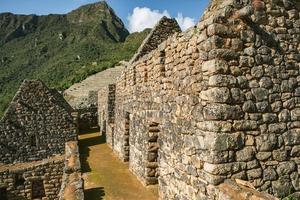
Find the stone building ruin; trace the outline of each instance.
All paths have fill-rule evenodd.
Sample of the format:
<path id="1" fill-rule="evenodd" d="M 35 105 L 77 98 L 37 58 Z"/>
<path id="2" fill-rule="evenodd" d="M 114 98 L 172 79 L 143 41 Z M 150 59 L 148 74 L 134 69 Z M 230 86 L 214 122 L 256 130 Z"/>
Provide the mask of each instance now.
<path id="1" fill-rule="evenodd" d="M 107 141 L 117 155 L 124 161 L 129 162 L 129 169 L 146 185 L 159 184 L 160 199 L 219 199 L 252 199 L 276 199 L 266 193 L 281 197 L 292 194 L 299 199 L 300 185 L 299 177 L 300 169 L 300 89 L 299 85 L 300 41 L 300 3 L 295 0 L 223 0 L 225 1 L 213 0 L 199 23 L 194 27 L 182 33 L 172 33 L 148 52 L 132 59 L 116 83 L 100 89 L 98 96 L 99 122 L 102 132 L 106 133 Z M 146 40 L 140 50 L 148 44 Z"/>
<path id="2" fill-rule="evenodd" d="M 0 122 L 0 200 L 7 200 L 34 199 L 48 199 L 50 200 L 65 199 L 65 195 L 64 191 L 73 187 L 70 183 L 77 185 L 77 189 L 73 188 L 75 199 L 83 199 L 83 188 L 80 171 L 79 155 L 77 144 L 77 122 L 76 115 L 73 110 L 57 91 L 49 89 L 40 81 L 33 81 L 25 80 L 16 94 L 5 114 Z M 72 165 L 69 163 L 72 159 Z"/>
<path id="3" fill-rule="evenodd" d="M 79 83 L 74 84 L 68 89 L 64 93 L 64 97 L 72 107 L 78 114 L 78 122 L 80 129 L 85 130 L 90 129 L 92 130 L 99 129 L 97 121 L 98 121 L 98 115 L 97 110 L 98 104 L 98 90 L 102 87 L 109 84 L 115 83 L 115 81 L 120 75 L 124 68 L 122 65 L 125 65 L 122 62 L 121 66 L 115 66 L 114 68 L 110 68 L 91 76 Z"/>
<path id="4" fill-rule="evenodd" d="M 158 185 L 160 199 L 175 200 L 212 200 L 275 199 L 290 195 L 300 199 L 300 91 L 299 87 L 300 39 L 300 3 L 296 0 L 213 0 L 199 23 L 185 32 L 181 32 L 175 20 L 163 18 L 146 39 L 136 54 L 129 63 L 124 63 L 124 70 L 115 84 L 110 84 L 98 91 L 98 98 L 91 94 L 93 101 L 98 101 L 98 122 L 102 133 L 106 134 L 107 142 L 120 159 L 129 163 L 130 169 L 144 185 Z M 78 116 L 57 91 L 49 89 L 40 81 L 26 81 L 21 86 L 0 123 L 0 200 L 39 199 L 59 200 L 70 199 L 83 200 L 83 185 L 81 177 L 78 147 L 77 143 L 78 125 L 77 120 Z"/>

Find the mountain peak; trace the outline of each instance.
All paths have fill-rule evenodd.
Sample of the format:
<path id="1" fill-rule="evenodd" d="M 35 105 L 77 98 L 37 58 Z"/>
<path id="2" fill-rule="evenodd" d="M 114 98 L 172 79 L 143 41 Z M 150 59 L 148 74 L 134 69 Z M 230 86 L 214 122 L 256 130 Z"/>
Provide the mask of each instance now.
<path id="1" fill-rule="evenodd" d="M 115 13 L 113 9 L 108 5 L 106 1 L 100 1 L 95 3 L 84 5 L 75 10 L 74 10 L 67 14 L 67 18 L 70 23 L 73 24 L 83 24 L 89 26 L 98 30 L 100 29 L 106 32 L 105 34 L 109 35 L 109 37 L 116 41 L 124 41 L 125 39 L 129 34 L 122 21 Z"/>
<path id="2" fill-rule="evenodd" d="M 105 2 L 107 1 L 100 1 L 98 2 L 84 5 L 74 10 L 67 14 L 69 20 L 73 23 L 92 22 L 98 21 L 103 19 L 103 20 L 111 17 L 118 18 L 111 7 Z"/>

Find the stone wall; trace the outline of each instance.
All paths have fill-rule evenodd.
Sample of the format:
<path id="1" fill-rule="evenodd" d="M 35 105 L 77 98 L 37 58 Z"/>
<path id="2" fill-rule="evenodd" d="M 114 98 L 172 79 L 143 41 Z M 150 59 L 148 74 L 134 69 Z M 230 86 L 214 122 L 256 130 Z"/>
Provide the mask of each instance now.
<path id="1" fill-rule="evenodd" d="M 93 129 L 97 129 L 98 127 L 98 123 L 97 118 L 98 120 L 98 116 L 97 112 L 98 108 L 97 106 L 92 106 L 84 108 L 75 110 L 77 111 L 79 115 L 78 116 L 78 124 L 80 131 L 87 131 Z"/>
<path id="2" fill-rule="evenodd" d="M 109 85 L 99 90 L 98 95 L 98 122 L 100 129 L 101 134 L 106 134 L 106 140 L 109 145 L 112 146 L 114 145 L 113 138 L 114 123 L 115 113 L 114 114 L 115 106 L 115 84 L 109 84 Z"/>
<path id="3" fill-rule="evenodd" d="M 158 121 L 159 121 L 159 113 L 155 111 L 146 111 L 144 112 L 130 114 L 129 131 L 129 154 L 129 168 L 140 180 L 144 185 L 154 185 L 158 183 L 158 178 L 159 174 L 158 169 L 158 149 L 159 151 L 158 139 L 160 135 L 160 129 Z"/>
<path id="4" fill-rule="evenodd" d="M 98 103 L 98 92 L 101 88 L 106 86 L 110 84 L 114 84 L 117 78 L 128 63 L 124 61 L 121 61 L 118 66 L 113 67 L 98 73 L 90 76 L 86 79 L 80 82 L 73 85 L 63 93 L 65 98 L 68 102 L 74 109 L 76 111 L 80 113 L 79 118 L 79 128 L 83 131 L 90 129 L 98 129 L 97 119 L 98 117 L 97 111 Z"/>
<path id="5" fill-rule="evenodd" d="M 62 177 L 63 176 L 64 158 L 63 156 L 58 156 L 40 161 L 10 165 L 0 165 L 0 188 L 4 189 L 7 193 L 7 200 L 33 199 L 42 199 L 42 197 L 46 197 L 50 200 L 57 200 L 61 185 Z M 33 196 L 39 194 L 40 196 Z"/>
<path id="6" fill-rule="evenodd" d="M 135 55 L 133 57 L 130 62 L 134 62 L 136 61 L 145 55 L 156 49 L 160 43 L 161 44 L 164 41 L 170 36 L 177 32 L 181 32 L 181 30 L 176 20 L 174 19 L 170 19 L 166 17 L 163 17 L 152 30 L 145 40 L 144 40 L 142 44 Z"/>
<path id="7" fill-rule="evenodd" d="M 59 196 L 59 200 L 84 200 L 84 197 L 83 180 L 81 176 L 81 166 L 79 156 L 79 152 L 78 143 L 73 141 L 74 142 L 70 142 L 66 143 L 66 148 L 65 163 L 63 171 L 62 184 L 60 192 L 58 196 Z"/>
<path id="8" fill-rule="evenodd" d="M 62 200 L 66 199 L 71 200 L 84 200 L 83 187 L 83 181 L 81 175 L 81 167 L 79 157 L 78 145 L 76 141 L 66 142 L 66 154 L 62 156 L 56 156 L 43 160 L 24 163 L 5 165 L 0 165 L 0 188 L 6 191 L 7 200 L 34 199 L 39 199 L 46 198 L 50 200 Z M 40 187 L 36 187 L 35 183 L 40 183 Z M 33 195 L 35 194 L 40 194 L 39 197 Z"/>
<path id="9" fill-rule="evenodd" d="M 42 82 L 25 80 L 11 103 L 0 123 L 0 163 L 10 164 L 20 162 L 25 162 L 43 159 L 58 154 L 64 154 L 65 142 L 70 141 L 77 140 L 77 126 L 73 119 L 71 107 L 63 103 L 63 98 L 58 92 L 54 93 L 53 90 L 48 89 Z"/>
<path id="10" fill-rule="evenodd" d="M 77 187 L 74 193 L 78 198 L 73 199 L 83 200 L 83 188 L 81 178 L 78 148 L 77 145 L 78 124 L 77 122 L 78 116 L 58 92 L 55 90 L 47 88 L 41 81 L 33 81 L 25 80 L 18 91 L 1 121 L 0 122 L 0 200 L 40 199 L 57 200 L 63 183 L 63 190 L 67 184 L 71 189 L 75 182 Z M 71 171 L 76 169 L 77 184 L 73 178 L 71 183 L 68 176 Z M 72 173 L 70 176 L 74 177 Z"/>
<path id="11" fill-rule="evenodd" d="M 299 118 L 300 98 L 299 94 L 300 28 L 299 4 L 294 1 L 227 0 L 223 1 L 214 0 L 210 5 L 198 25 L 183 33 L 177 33 L 170 37 L 156 49 L 131 63 L 122 74 L 116 85 L 116 99 L 113 149 L 122 160 L 129 161 L 130 168 L 144 183 L 151 184 L 146 182 L 148 155 L 151 149 L 149 142 L 149 127 L 154 123 L 159 125 L 158 144 L 158 180 L 161 199 L 218 199 L 213 191 L 227 179 L 241 179 L 246 181 L 259 191 L 264 191 L 279 197 L 295 192 L 300 192 L 299 184 L 300 156 L 299 152 L 300 144 Z"/>
<path id="12" fill-rule="evenodd" d="M 94 129 L 98 129 L 98 120 L 97 122 L 98 116 L 98 112 L 97 114 L 98 108 L 98 103 L 97 105 L 98 99 L 98 92 L 96 91 L 91 91 L 88 93 L 88 97 L 86 100 L 88 103 L 86 105 L 75 108 L 75 109 L 78 113 L 78 124 L 80 131 L 85 131 Z"/>

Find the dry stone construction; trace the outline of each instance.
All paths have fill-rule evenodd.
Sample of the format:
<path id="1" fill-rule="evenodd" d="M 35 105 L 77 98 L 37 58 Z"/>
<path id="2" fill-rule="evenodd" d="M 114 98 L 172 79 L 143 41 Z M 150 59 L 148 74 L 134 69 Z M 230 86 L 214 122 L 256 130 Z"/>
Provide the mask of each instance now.
<path id="1" fill-rule="evenodd" d="M 64 92 L 64 97 L 72 107 L 78 114 L 79 119 L 78 122 L 80 128 L 84 130 L 97 128 L 98 123 L 97 122 L 98 117 L 97 112 L 97 101 L 98 93 L 99 89 L 106 85 L 115 83 L 115 81 L 120 75 L 124 68 L 122 65 L 118 66 L 103 71 L 91 76 L 79 83 L 75 84 L 65 91 Z"/>
<path id="2" fill-rule="evenodd" d="M 68 183 L 72 181 L 77 186 L 73 191 L 76 197 L 72 199 L 83 199 L 83 188 L 80 171 L 79 154 L 77 149 L 77 119 L 73 110 L 56 90 L 49 89 L 40 81 L 33 81 L 25 80 L 10 105 L 0 123 L 0 200 L 7 200 L 34 199 L 47 199 L 52 200 L 61 199 L 65 199 L 65 191 L 67 187 L 73 187 Z M 71 158 L 73 165 L 68 162 Z"/>
<path id="3" fill-rule="evenodd" d="M 300 167 L 300 89 L 299 85 L 300 41 L 300 3 L 295 0 L 223 0 L 213 0 L 199 23 L 193 28 L 181 34 L 174 20 L 168 29 L 175 31 L 162 32 L 165 41 L 149 42 L 145 41 L 137 54 L 126 67 L 116 84 L 108 86 L 100 90 L 98 95 L 99 107 L 99 122 L 102 132 L 106 133 L 108 143 L 121 159 L 129 162 L 129 168 L 145 185 L 158 184 L 161 199 L 178 199 L 182 200 L 197 199 L 276 199 L 265 192 L 278 197 L 284 197 L 292 194 L 299 197 L 300 187 L 299 177 Z M 160 35 L 160 26 L 168 21 L 165 17 L 151 33 Z"/>
<path id="4" fill-rule="evenodd" d="M 185 32 L 181 32 L 175 19 L 162 18 L 146 39 L 131 61 L 123 64 L 124 70 L 116 83 L 112 83 L 100 89 L 97 96 L 94 92 L 88 93 L 87 98 L 94 104 L 92 117 L 83 117 L 80 126 L 87 124 L 94 124 L 94 117 L 98 115 L 98 123 L 102 133 L 106 134 L 107 142 L 120 159 L 129 163 L 129 168 L 144 185 L 159 185 L 160 199 L 173 200 L 213 200 L 274 199 L 291 195 L 300 200 L 300 77 L 299 73 L 300 53 L 300 3 L 295 0 L 213 0 L 199 23 Z M 77 142 L 78 126 L 78 116 L 57 91 L 49 89 L 40 81 L 25 81 L 21 86 L 0 123 L 0 200 L 36 199 L 83 199 L 83 186 L 80 170 L 79 154 Z M 94 111 L 98 101 L 98 111 Z"/>

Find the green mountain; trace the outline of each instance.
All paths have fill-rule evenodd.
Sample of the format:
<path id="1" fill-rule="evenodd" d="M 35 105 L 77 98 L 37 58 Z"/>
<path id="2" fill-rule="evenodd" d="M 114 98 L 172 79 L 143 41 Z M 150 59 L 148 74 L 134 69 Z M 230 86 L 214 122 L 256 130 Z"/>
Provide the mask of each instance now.
<path id="1" fill-rule="evenodd" d="M 119 17 L 114 12 L 106 2 L 97 2 L 99 3 L 90 4 L 83 6 L 65 15 L 59 15 L 53 14 L 45 16 L 29 15 L 16 15 L 9 13 L 4 13 L 0 14 L 0 116 L 2 115 L 12 98 L 20 84 L 25 79 L 42 79 L 48 86 L 63 90 L 95 73 L 114 66 L 117 63 L 122 60 L 129 60 L 140 45 L 149 32 L 149 30 L 139 33 L 130 34 Z"/>

